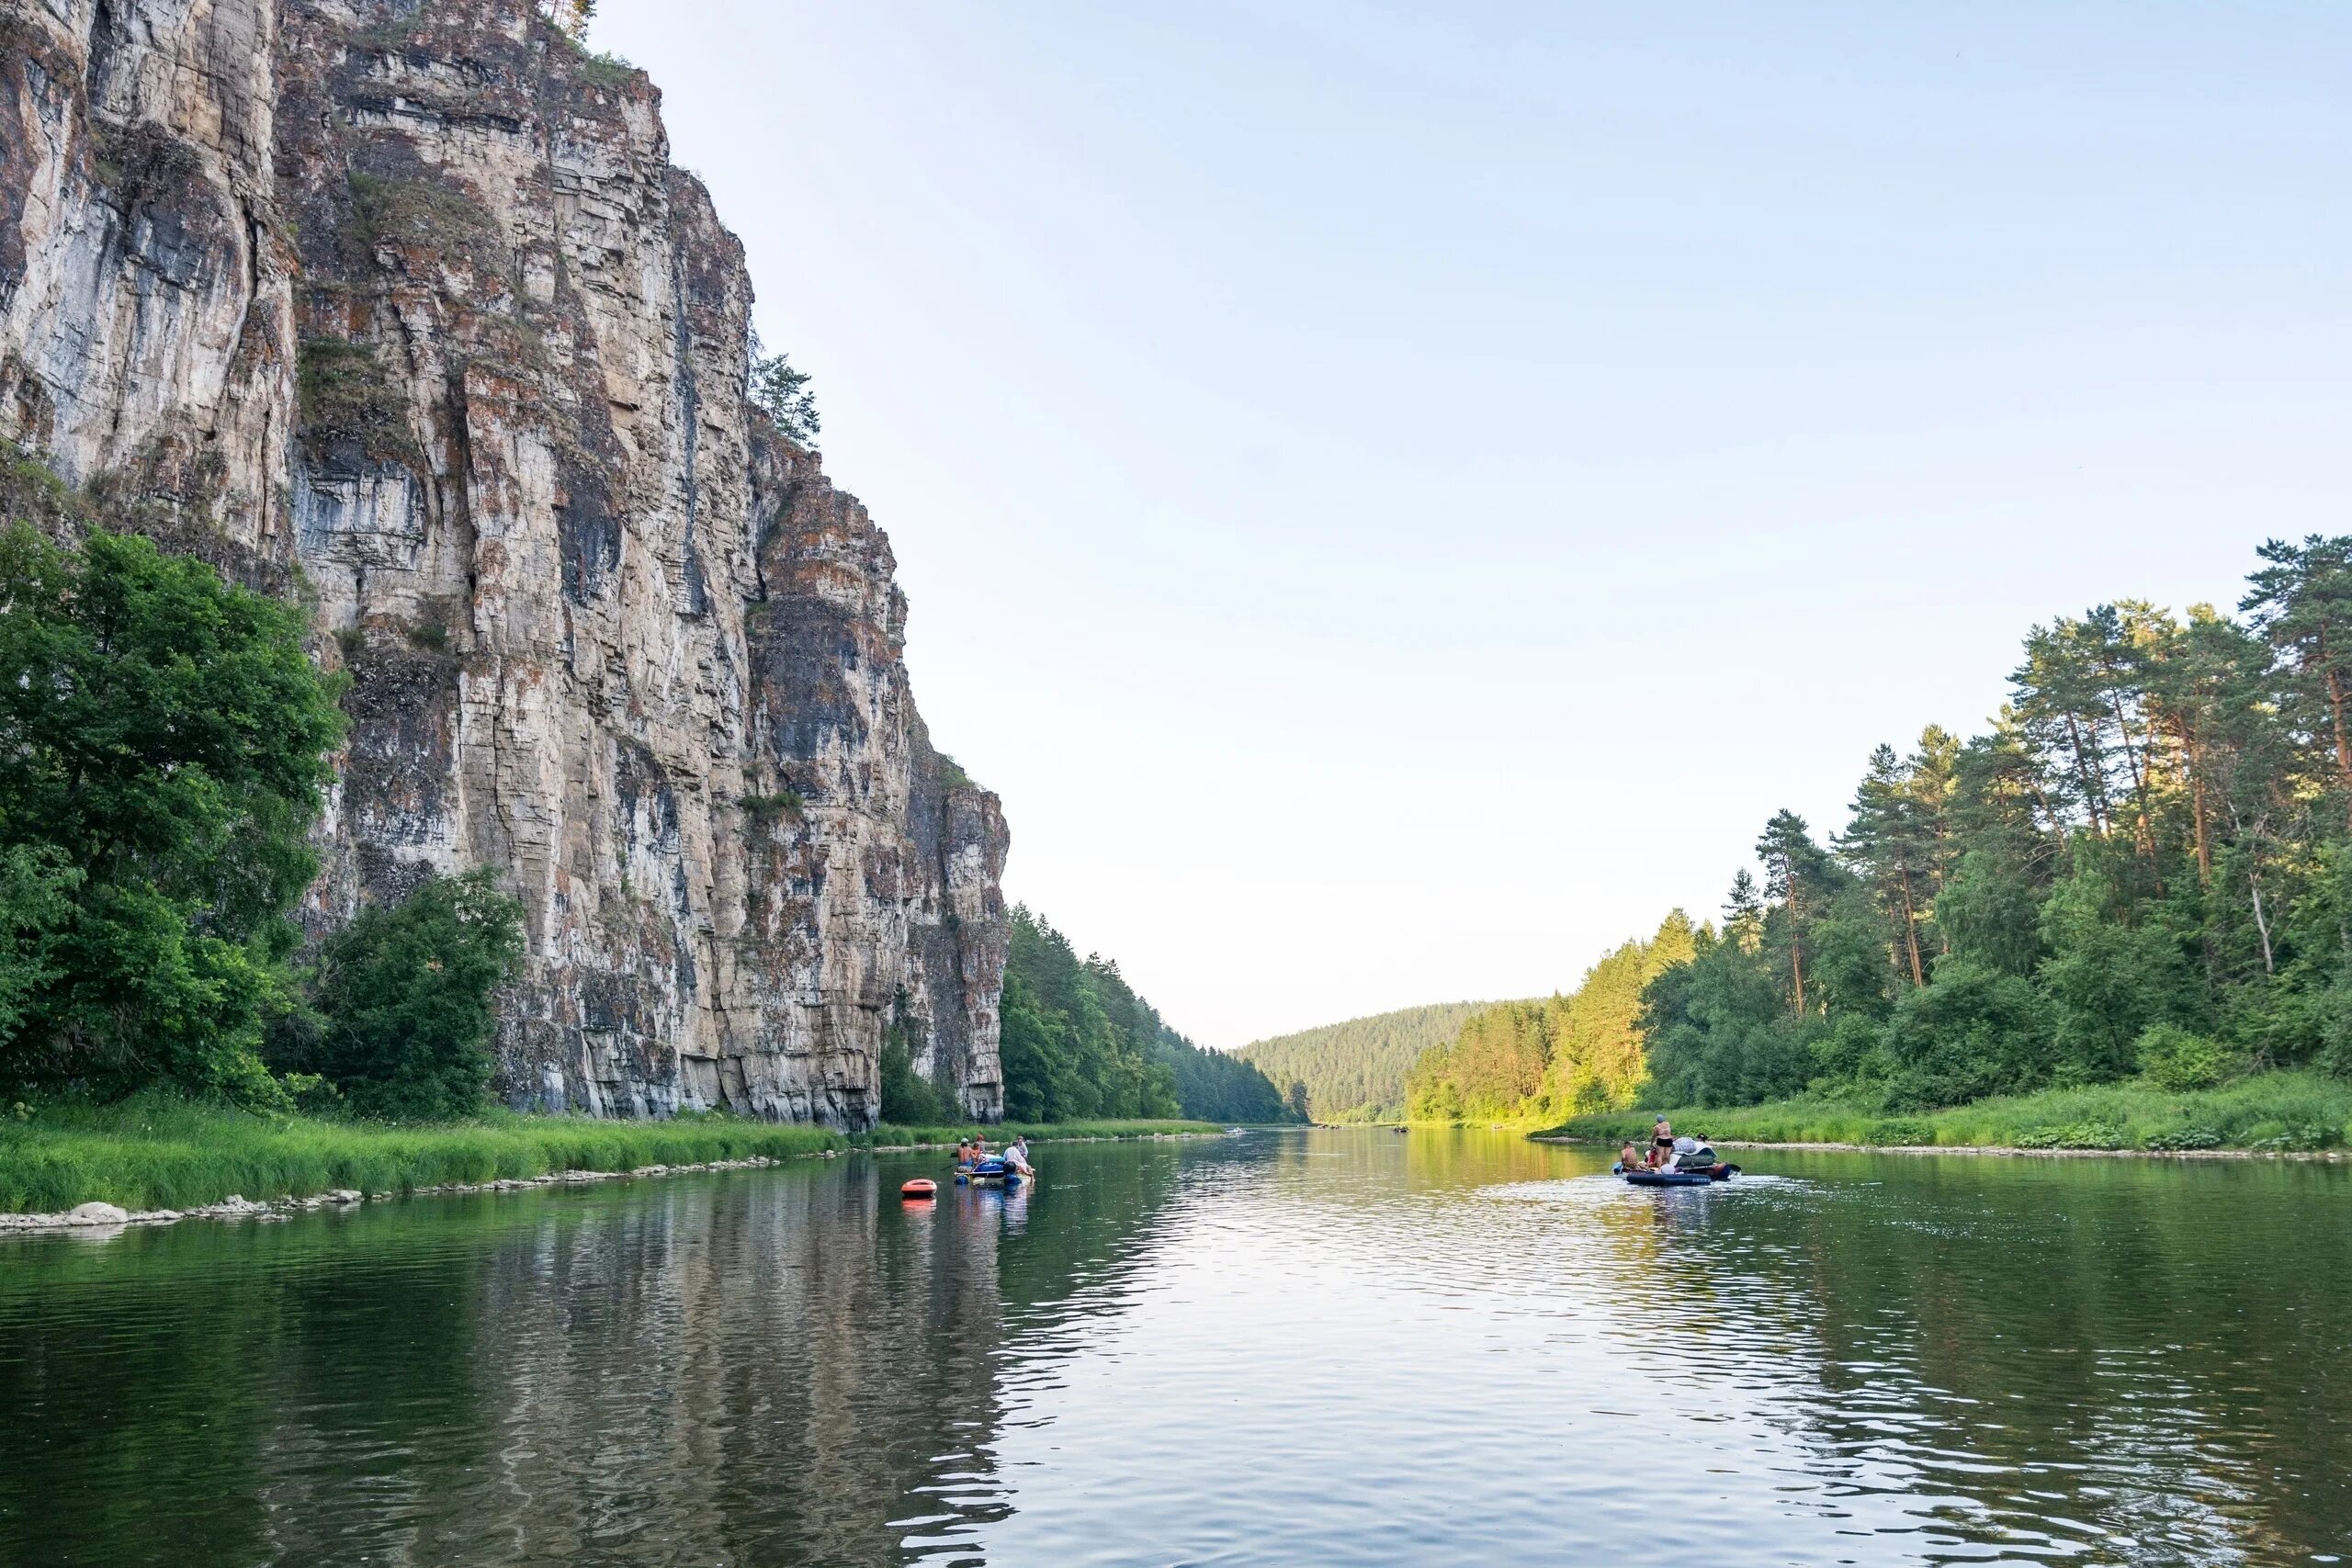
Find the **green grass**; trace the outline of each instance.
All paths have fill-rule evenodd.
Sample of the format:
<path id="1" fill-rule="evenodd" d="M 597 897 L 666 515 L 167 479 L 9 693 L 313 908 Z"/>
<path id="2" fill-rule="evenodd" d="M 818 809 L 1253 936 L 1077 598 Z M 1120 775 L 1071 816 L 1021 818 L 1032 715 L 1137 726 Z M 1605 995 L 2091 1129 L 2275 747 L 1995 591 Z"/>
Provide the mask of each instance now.
<path id="1" fill-rule="evenodd" d="M 830 1130 L 708 1115 L 647 1122 L 496 1113 L 461 1123 L 408 1126 L 259 1114 L 148 1094 L 107 1108 L 43 1105 L 26 1117 L 0 1111 L 0 1212 L 54 1213 L 96 1199 L 131 1209 L 189 1208 L 237 1194 L 254 1201 L 311 1195 L 344 1187 L 374 1192 L 538 1177 L 571 1170 L 621 1171 L 761 1156 L 781 1159 L 856 1145 L 955 1142 L 975 1127 L 885 1128 L 847 1137 Z M 996 1146 L 1023 1133 L 1034 1142 L 1223 1131 L 1218 1124 L 1184 1121 L 1101 1121 L 980 1128 Z"/>
<path id="2" fill-rule="evenodd" d="M 1939 1111 L 1894 1116 L 1833 1100 L 1792 1100 L 1735 1109 L 1669 1109 L 1667 1113 L 1678 1132 L 1702 1132 L 1712 1139 L 1734 1142 L 2163 1150 L 2226 1148 L 2276 1151 L 2333 1148 L 2352 1140 L 2352 1081 L 2309 1072 L 2272 1072 L 2206 1090 L 2171 1092 L 2143 1081 L 1991 1099 Z M 1552 1134 L 1608 1142 L 1646 1138 L 1654 1111 L 1589 1114 L 1547 1131 Z"/>
<path id="3" fill-rule="evenodd" d="M 0 1212 L 57 1212 L 96 1199 L 131 1209 L 187 1208 L 237 1194 L 257 1201 L 350 1188 L 371 1192 L 530 1178 L 570 1170 L 627 1171 L 650 1165 L 691 1164 L 758 1156 L 784 1158 L 847 1146 L 842 1135 L 824 1129 L 705 1115 L 644 1123 L 496 1113 L 473 1122 L 424 1127 L 355 1123 L 293 1116 L 261 1116 L 216 1106 L 144 1096 L 110 1107 L 43 1106 L 26 1118 L 0 1112 Z"/>
<path id="4" fill-rule="evenodd" d="M 884 1146 L 922 1144 L 952 1145 L 978 1130 L 992 1146 L 1001 1147 L 1016 1136 L 1025 1135 L 1034 1143 L 1086 1139 L 1131 1138 L 1176 1134 L 1216 1134 L 1225 1132 L 1225 1124 L 1194 1121 L 1142 1119 L 990 1124 L 967 1123 L 918 1127 L 885 1124 L 869 1133 L 852 1135 L 857 1145 Z"/>

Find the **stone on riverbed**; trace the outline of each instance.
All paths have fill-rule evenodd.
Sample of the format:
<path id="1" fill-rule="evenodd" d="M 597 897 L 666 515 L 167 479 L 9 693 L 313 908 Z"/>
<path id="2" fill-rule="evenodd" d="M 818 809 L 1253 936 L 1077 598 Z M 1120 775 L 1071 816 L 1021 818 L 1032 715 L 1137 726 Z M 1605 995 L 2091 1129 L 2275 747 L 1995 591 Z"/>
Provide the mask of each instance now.
<path id="1" fill-rule="evenodd" d="M 72 1224 L 94 1225 L 128 1224 L 130 1216 L 128 1212 L 120 1207 L 107 1202 L 94 1201 L 81 1204 L 71 1211 L 67 1217 Z"/>

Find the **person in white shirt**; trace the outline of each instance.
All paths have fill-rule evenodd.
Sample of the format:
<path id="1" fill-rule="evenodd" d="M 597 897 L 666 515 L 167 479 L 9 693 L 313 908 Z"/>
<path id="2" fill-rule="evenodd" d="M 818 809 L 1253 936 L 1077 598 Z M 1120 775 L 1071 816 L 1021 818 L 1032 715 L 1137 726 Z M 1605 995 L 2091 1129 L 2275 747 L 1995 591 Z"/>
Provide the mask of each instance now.
<path id="1" fill-rule="evenodd" d="M 1004 1152 L 1002 1157 L 1007 1166 L 1024 1176 L 1034 1175 L 1034 1169 L 1029 1159 L 1025 1135 L 1017 1136 L 1013 1142 Z"/>

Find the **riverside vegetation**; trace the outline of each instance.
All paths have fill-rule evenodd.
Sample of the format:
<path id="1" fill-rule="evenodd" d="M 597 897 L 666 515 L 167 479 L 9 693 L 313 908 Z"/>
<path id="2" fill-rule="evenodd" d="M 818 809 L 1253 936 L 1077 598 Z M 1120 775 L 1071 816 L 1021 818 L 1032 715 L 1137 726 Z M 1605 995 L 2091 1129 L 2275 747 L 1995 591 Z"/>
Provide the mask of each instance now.
<path id="1" fill-rule="evenodd" d="M 1773 814 L 1755 844 L 1762 877 L 1740 870 L 1719 924 L 1694 925 L 1678 911 L 1650 938 L 1609 955 L 1573 996 L 1488 1010 L 1414 1065 L 1407 1110 L 1417 1119 L 1564 1122 L 1568 1130 L 1613 1139 L 1630 1125 L 1623 1111 L 1676 1106 L 1716 1137 L 2097 1147 L 2324 1147 L 2344 1142 L 2352 1110 L 2352 537 L 2266 543 L 2233 615 L 2199 604 L 2182 615 L 2126 599 L 2030 630 L 2006 703 L 1985 733 L 1966 739 L 1931 726 L 1906 754 L 1883 745 L 1871 757 L 1843 829 L 1823 840 L 1794 812 Z"/>

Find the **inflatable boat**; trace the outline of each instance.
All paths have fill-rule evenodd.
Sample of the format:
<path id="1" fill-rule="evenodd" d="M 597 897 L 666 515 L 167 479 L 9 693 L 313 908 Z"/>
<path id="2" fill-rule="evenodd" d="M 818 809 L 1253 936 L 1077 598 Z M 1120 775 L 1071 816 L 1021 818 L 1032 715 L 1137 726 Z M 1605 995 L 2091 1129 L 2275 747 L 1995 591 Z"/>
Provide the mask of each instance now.
<path id="1" fill-rule="evenodd" d="M 1623 1172 L 1625 1181 L 1631 1185 L 1650 1187 L 1708 1186 L 1714 1179 L 1708 1172 L 1636 1169 Z"/>
<path id="2" fill-rule="evenodd" d="M 1706 1168 L 1687 1170 L 1657 1170 L 1634 1169 L 1618 1171 L 1630 1185 L 1649 1187 L 1705 1186 L 1728 1179 L 1738 1172 L 1738 1167 L 1725 1164 L 1718 1164 Z"/>
<path id="3" fill-rule="evenodd" d="M 1639 1186 L 1698 1186 L 1728 1179 L 1740 1172 L 1737 1166 L 1719 1161 L 1713 1147 L 1701 1141 L 1686 1136 L 1676 1139 L 1672 1165 L 1656 1169 L 1625 1167 L 1622 1162 L 1611 1167 L 1612 1173 L 1622 1175 L 1629 1184 Z"/>

